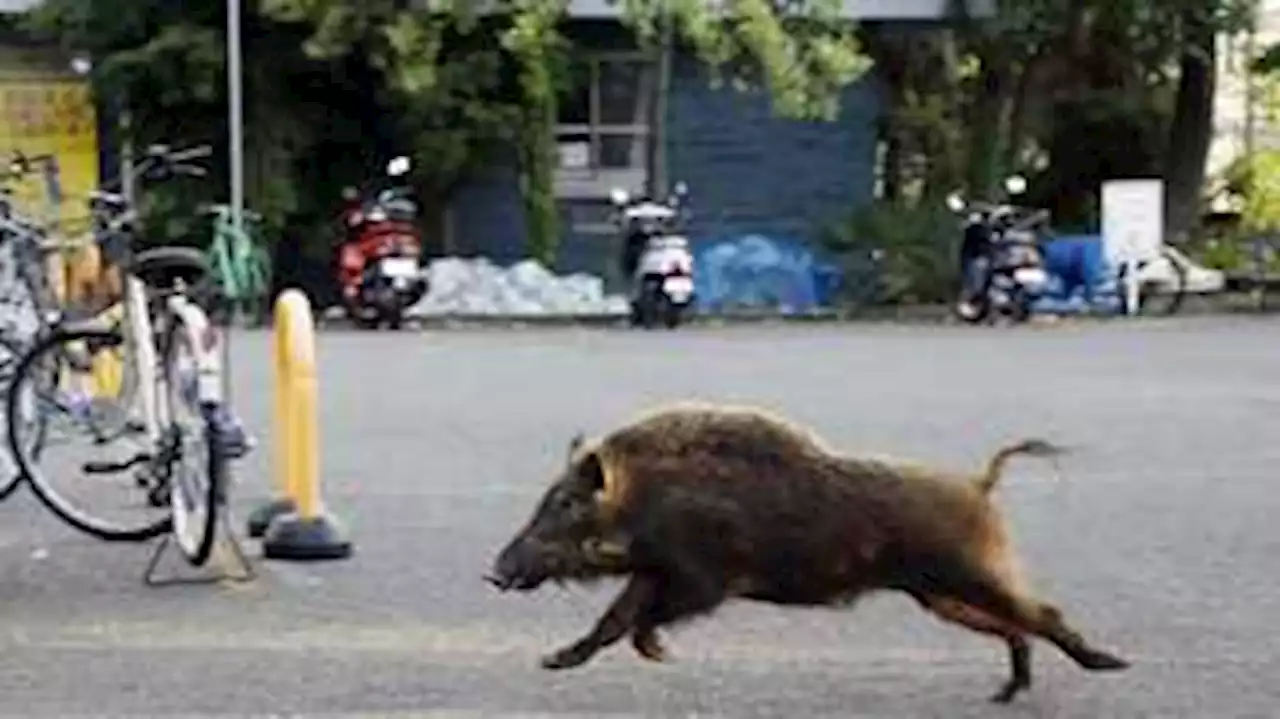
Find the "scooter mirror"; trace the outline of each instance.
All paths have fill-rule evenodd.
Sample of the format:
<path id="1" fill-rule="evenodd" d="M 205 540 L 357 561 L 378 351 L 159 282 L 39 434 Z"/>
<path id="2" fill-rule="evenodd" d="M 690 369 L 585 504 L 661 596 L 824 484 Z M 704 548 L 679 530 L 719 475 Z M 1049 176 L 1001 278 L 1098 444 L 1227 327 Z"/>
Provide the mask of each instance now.
<path id="1" fill-rule="evenodd" d="M 1012 195 L 1020 195 L 1026 192 L 1027 188 L 1027 180 L 1023 177 L 1019 175 L 1014 175 L 1006 178 L 1004 185 L 1007 191 Z"/>
<path id="2" fill-rule="evenodd" d="M 954 212 L 960 212 L 965 208 L 966 204 L 959 192 L 952 192 L 946 196 L 946 206 Z"/>
<path id="3" fill-rule="evenodd" d="M 610 197 L 612 204 L 620 207 L 626 204 L 629 198 L 628 192 L 620 188 L 615 188 L 611 190 Z"/>
<path id="4" fill-rule="evenodd" d="M 398 156 L 389 161 L 387 168 L 388 175 L 395 177 L 403 176 L 408 173 L 411 168 L 411 163 L 408 157 L 404 156 Z"/>

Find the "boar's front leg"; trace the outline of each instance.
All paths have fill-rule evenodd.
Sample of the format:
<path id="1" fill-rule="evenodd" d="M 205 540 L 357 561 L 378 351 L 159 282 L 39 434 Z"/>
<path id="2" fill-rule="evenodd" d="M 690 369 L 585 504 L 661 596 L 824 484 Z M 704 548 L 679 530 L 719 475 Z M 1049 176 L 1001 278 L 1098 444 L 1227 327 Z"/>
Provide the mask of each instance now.
<path id="1" fill-rule="evenodd" d="M 641 613 L 653 600 L 657 584 L 650 576 L 634 575 L 588 634 L 576 642 L 545 657 L 541 663 L 543 668 L 551 670 L 566 669 L 581 666 L 600 650 L 616 642 L 633 630 Z"/>
<path id="2" fill-rule="evenodd" d="M 679 575 L 671 575 L 657 586 L 653 600 L 638 617 L 631 644 L 638 654 L 649 661 L 658 662 L 666 661 L 667 653 L 658 636 L 657 629 L 713 611 L 726 599 L 726 591 L 720 584 L 705 580 L 699 581 Z"/>

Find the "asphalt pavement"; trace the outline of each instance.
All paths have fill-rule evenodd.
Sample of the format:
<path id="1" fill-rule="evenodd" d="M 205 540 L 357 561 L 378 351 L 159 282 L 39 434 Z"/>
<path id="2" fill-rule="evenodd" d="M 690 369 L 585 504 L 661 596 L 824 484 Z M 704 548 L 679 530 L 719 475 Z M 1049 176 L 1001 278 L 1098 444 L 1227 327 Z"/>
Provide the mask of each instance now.
<path id="1" fill-rule="evenodd" d="M 249 542 L 259 576 L 253 583 L 150 588 L 139 581 L 151 547 L 100 543 L 63 527 L 24 490 L 0 505 L 0 716 L 629 717 L 930 717 L 1235 718 L 1280 716 L 1280 476 L 1280 320 L 1236 317 L 1075 323 L 1011 329 L 872 325 L 748 326 L 647 333 L 602 329 L 386 333 L 324 332 L 319 336 L 322 464 L 326 506 L 351 534 L 357 551 L 349 560 L 318 564 L 263 562 Z M 670 665 L 644 663 L 623 643 L 581 669 L 553 674 L 537 668 L 541 654 L 575 638 L 594 621 L 616 587 L 547 589 L 531 596 L 498 595 L 480 580 L 493 554 L 525 520 L 576 431 L 604 432 L 644 408 L 687 397 L 759 404 L 809 424 L 838 447 L 974 467 L 999 443 L 1023 435 L 1045 435 L 1074 447 L 1057 476 L 1041 459 L 1016 462 L 998 492 L 1032 585 L 1100 644 L 1135 662 L 1127 673 L 1086 674 L 1045 643 L 1035 645 L 1036 685 L 1007 708 L 985 701 L 1007 675 L 1001 643 L 940 623 L 903 598 L 875 597 L 850 610 L 785 609 L 739 603 L 669 635 Z M 272 392 L 269 334 L 245 332 L 234 337 L 235 401 L 249 424 L 269 442 Z M 240 466 L 236 524 L 270 491 L 270 444 Z"/>

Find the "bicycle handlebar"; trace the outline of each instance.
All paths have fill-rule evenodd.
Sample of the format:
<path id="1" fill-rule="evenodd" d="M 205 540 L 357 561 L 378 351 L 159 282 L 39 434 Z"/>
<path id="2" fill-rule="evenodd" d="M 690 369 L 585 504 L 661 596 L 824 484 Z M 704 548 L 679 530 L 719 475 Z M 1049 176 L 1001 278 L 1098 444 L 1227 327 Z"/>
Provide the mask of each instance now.
<path id="1" fill-rule="evenodd" d="M 158 169 L 161 174 L 157 179 L 168 179 L 173 175 L 183 175 L 193 177 L 206 177 L 209 170 L 194 161 L 212 156 L 212 146 L 200 145 L 178 150 L 171 149 L 168 144 L 156 143 L 146 148 L 143 158 L 126 177 L 131 180 L 155 174 Z M 100 215 L 107 214 L 104 230 L 117 231 L 135 220 L 137 214 L 134 207 L 122 193 L 107 189 L 120 187 L 125 178 L 121 177 L 90 193 L 89 200 L 91 212 Z"/>
<path id="2" fill-rule="evenodd" d="M 168 145 L 157 143 L 148 147 L 145 158 L 134 171 L 132 176 L 136 178 L 157 169 L 162 169 L 177 174 L 195 177 L 204 177 L 208 175 L 208 169 L 192 161 L 209 157 L 213 154 L 210 145 L 200 145 L 181 150 L 172 150 Z"/>
<path id="3" fill-rule="evenodd" d="M 209 157 L 213 154 L 210 145 L 200 145 L 180 150 L 172 150 L 168 144 L 156 143 L 146 148 L 142 161 L 137 164 L 128 175 L 105 184 L 98 194 L 107 194 L 105 188 L 119 188 L 125 179 L 134 180 L 159 170 L 166 174 L 183 175 L 193 177 L 205 177 L 209 174 L 207 168 L 193 161 Z M 166 176 L 159 179 L 168 179 Z"/>

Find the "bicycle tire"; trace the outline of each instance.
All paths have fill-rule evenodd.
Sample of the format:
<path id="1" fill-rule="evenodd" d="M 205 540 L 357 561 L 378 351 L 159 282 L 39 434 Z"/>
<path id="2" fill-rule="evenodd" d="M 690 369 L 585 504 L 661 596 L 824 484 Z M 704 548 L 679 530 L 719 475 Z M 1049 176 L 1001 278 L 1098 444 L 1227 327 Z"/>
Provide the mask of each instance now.
<path id="1" fill-rule="evenodd" d="M 195 492 L 203 497 L 188 497 L 185 486 L 174 486 L 178 473 L 172 473 L 168 490 L 171 508 L 172 528 L 175 543 L 189 564 L 196 567 L 204 566 L 212 555 L 219 514 L 222 509 L 223 488 L 228 477 L 228 463 L 220 429 L 209 408 L 196 406 L 196 413 L 201 418 L 200 427 L 207 456 L 204 466 L 196 470 L 206 475 L 206 485 Z M 188 343 L 181 320 L 169 324 L 162 363 L 167 388 L 170 422 L 178 402 L 184 402 L 182 385 L 175 371 L 176 350 Z M 203 513 L 197 513 L 194 538 L 186 533 L 189 508 L 182 503 L 198 498 L 203 502 Z M 185 447 L 179 455 L 181 461 L 185 461 Z"/>
<path id="2" fill-rule="evenodd" d="M 1162 249 L 1159 256 L 1166 262 L 1172 270 L 1174 287 L 1172 292 L 1139 292 L 1137 313 L 1153 316 L 1173 316 L 1180 310 L 1185 298 L 1187 278 L 1185 269 L 1174 259 L 1173 254 L 1166 249 Z M 1127 289 L 1128 277 L 1123 275 L 1117 285 L 1120 292 L 1119 296 L 1121 313 L 1128 314 L 1128 293 Z M 1151 301 L 1152 296 L 1168 296 L 1168 303 L 1161 309 L 1156 309 L 1162 306 Z"/>
<path id="3" fill-rule="evenodd" d="M 118 526 L 79 509 L 63 497 L 44 480 L 38 468 L 39 450 L 30 457 L 19 449 L 21 439 L 11 421 L 6 428 L 9 448 L 24 480 L 31 488 L 39 501 L 65 523 L 85 533 L 105 541 L 138 542 L 149 540 L 171 530 L 173 516 L 167 516 L 134 526 Z M 17 411 L 23 384 L 32 379 L 30 375 L 40 367 L 38 360 L 62 344 L 80 341 L 124 342 L 123 336 L 118 331 L 97 329 L 58 329 L 42 338 L 25 353 L 17 370 L 6 401 L 6 420 L 12 419 Z"/>
<path id="4" fill-rule="evenodd" d="M 0 346 L 4 351 L 12 353 L 13 359 L 6 358 L 5 365 L 0 380 L 7 392 L 12 387 L 15 374 L 11 371 L 18 361 L 22 354 L 21 348 L 6 338 L 0 337 Z M 12 472 L 10 476 L 0 480 L 0 502 L 8 498 L 23 482 L 24 477 L 17 460 L 13 459 L 14 453 L 11 447 L 5 447 L 9 451 Z M 37 416 L 36 425 L 36 435 L 33 441 L 35 445 L 34 451 L 38 452 L 42 446 L 45 438 L 46 425 L 42 416 Z M 13 417 L 6 408 L 6 423 L 13 422 Z M 8 392 L 11 397 L 13 392 Z"/>

